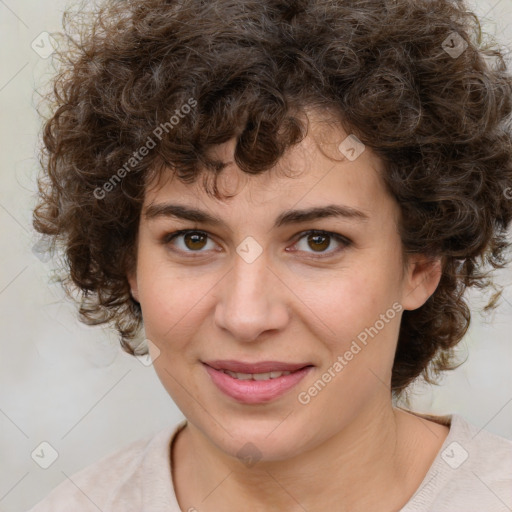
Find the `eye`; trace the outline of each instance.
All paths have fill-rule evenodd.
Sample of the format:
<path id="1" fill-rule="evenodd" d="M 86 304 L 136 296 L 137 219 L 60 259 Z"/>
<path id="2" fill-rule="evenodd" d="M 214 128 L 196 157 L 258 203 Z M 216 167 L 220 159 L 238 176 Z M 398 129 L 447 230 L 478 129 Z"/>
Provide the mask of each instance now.
<path id="1" fill-rule="evenodd" d="M 294 245 L 300 245 L 300 242 L 304 240 L 307 247 L 311 248 L 313 253 L 322 254 L 319 256 L 312 256 L 322 258 L 324 253 L 328 256 L 338 253 L 347 247 L 351 245 L 352 242 L 348 239 L 336 233 L 319 230 L 312 230 L 302 233 L 302 235 Z M 331 243 L 333 239 L 342 247 L 336 250 L 326 251 L 332 245 Z M 291 252 L 296 252 L 292 248 Z M 306 250 L 303 252 L 310 252 Z"/>
<path id="2" fill-rule="evenodd" d="M 312 257 L 320 258 L 328 256 L 339 252 L 351 245 L 352 241 L 336 233 L 319 230 L 310 230 L 299 234 L 301 235 L 292 247 L 299 245 L 304 240 L 308 247 L 312 249 L 312 253 L 318 253 Z M 182 230 L 167 234 L 162 239 L 162 244 L 174 246 L 177 252 L 186 253 L 197 253 L 206 252 L 201 249 L 215 249 L 215 244 L 209 237 L 208 233 L 196 230 Z M 333 239 L 341 247 L 336 250 L 326 251 L 332 244 Z M 297 249 L 285 249 L 290 252 L 296 252 Z M 212 246 L 208 248 L 208 242 L 211 242 Z M 311 252 L 303 249 L 298 249 L 307 252 Z M 178 241 L 182 243 L 174 243 Z"/>
<path id="3" fill-rule="evenodd" d="M 205 232 L 194 230 L 181 230 L 164 236 L 162 242 L 166 245 L 181 246 L 177 248 L 178 252 L 206 252 L 201 250 L 208 246 L 209 235 Z M 181 244 L 171 243 L 176 240 L 181 241 Z M 213 241 L 209 241 L 213 244 Z M 212 247 L 208 248 L 212 250 Z"/>

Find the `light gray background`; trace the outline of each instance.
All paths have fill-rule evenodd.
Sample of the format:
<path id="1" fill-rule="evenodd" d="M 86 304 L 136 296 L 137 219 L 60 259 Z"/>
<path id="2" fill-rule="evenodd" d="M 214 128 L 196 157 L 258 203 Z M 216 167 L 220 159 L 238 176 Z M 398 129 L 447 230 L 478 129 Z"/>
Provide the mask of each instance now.
<path id="1" fill-rule="evenodd" d="M 0 191 L 1 260 L 0 271 L 0 309 L 2 332 L 0 342 L 0 512 L 13 512 L 27 509 L 42 498 L 61 481 L 86 465 L 138 438 L 151 434 L 181 418 L 181 414 L 161 385 L 152 368 L 123 353 L 113 332 L 97 327 L 87 327 L 76 321 L 74 305 L 65 299 L 59 287 L 48 283 L 49 264 L 39 260 L 31 251 L 36 239 L 31 227 L 31 209 L 34 204 L 35 178 L 38 167 L 36 156 L 39 122 L 34 106 L 39 98 L 36 90 L 51 72 L 50 59 L 42 59 L 31 47 L 31 43 L 42 32 L 60 31 L 64 1 L 0 0 L 0 113 L 1 184 Z M 468 362 L 444 379 L 441 387 L 416 386 L 412 407 L 419 412 L 448 413 L 457 412 L 480 427 L 512 439 L 512 345 L 509 340 L 512 323 L 512 290 L 507 286 L 502 304 L 487 320 L 474 313 L 472 327 L 459 349 Z M 479 0 L 477 5 L 469 4 L 482 19 L 484 28 L 508 48 L 512 48 L 512 0 Z M 32 460 L 31 453 L 43 441 L 49 442 L 60 454 L 54 464 L 44 471 Z M 512 269 L 499 273 L 499 282 L 508 285 L 512 280 Z M 476 309 L 482 300 L 473 293 L 471 304 Z"/>

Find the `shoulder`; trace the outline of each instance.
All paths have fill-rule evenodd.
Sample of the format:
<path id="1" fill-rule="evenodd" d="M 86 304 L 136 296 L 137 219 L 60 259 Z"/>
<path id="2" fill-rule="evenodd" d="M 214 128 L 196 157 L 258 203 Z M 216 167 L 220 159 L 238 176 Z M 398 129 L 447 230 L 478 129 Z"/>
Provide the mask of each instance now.
<path id="1" fill-rule="evenodd" d="M 68 476 L 41 501 L 27 512 L 61 512 L 72 510 L 76 512 L 95 512 L 102 510 L 130 512 L 140 511 L 143 497 L 142 492 L 149 467 L 153 477 L 159 478 L 171 488 L 168 445 L 183 422 L 169 427 L 154 434 L 141 438 L 106 456 L 72 475 Z"/>
<path id="2" fill-rule="evenodd" d="M 452 495 L 451 502 L 455 505 L 457 498 L 459 503 L 463 501 L 468 510 L 492 510 L 498 512 L 510 511 L 512 507 L 512 441 L 476 426 L 457 415 L 453 415 L 452 423 L 453 427 L 453 433 L 441 453 L 441 457 L 447 472 L 447 482 L 445 496 Z M 449 501 L 446 496 L 444 500 Z"/>
<path id="3" fill-rule="evenodd" d="M 509 512 L 512 508 L 512 441 L 476 426 L 455 413 L 451 417 L 450 432 L 422 484 L 406 507 L 401 512 L 431 511 L 442 512 L 460 510 L 474 511 L 479 510 L 491 510 L 495 512 Z"/>
<path id="4" fill-rule="evenodd" d="M 494 452 L 488 450 L 499 448 L 510 455 L 512 452 L 512 440 L 503 437 L 492 433 L 485 429 L 485 426 L 480 428 L 466 420 L 460 416 L 455 414 L 452 416 L 451 440 L 456 441 L 458 440 L 466 444 L 474 457 L 483 462 L 490 459 L 492 455 L 498 455 Z"/>
<path id="5" fill-rule="evenodd" d="M 457 415 L 453 415 L 452 423 L 453 427 L 453 433 L 449 440 L 450 442 L 443 450 L 442 456 L 452 469 L 459 469 L 468 476 L 472 475 L 487 483 L 494 483 L 506 482 L 510 489 L 512 489 L 512 440 L 503 437 L 492 433 L 469 422 Z"/>

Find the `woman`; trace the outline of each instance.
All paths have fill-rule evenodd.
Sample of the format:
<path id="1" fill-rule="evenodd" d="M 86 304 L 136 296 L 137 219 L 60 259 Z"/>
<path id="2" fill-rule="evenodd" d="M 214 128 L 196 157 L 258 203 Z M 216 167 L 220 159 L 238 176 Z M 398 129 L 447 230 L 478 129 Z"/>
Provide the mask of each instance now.
<path id="1" fill-rule="evenodd" d="M 125 351 L 139 354 L 138 336 L 143 326 L 150 357 L 160 380 L 187 419 L 153 437 L 135 442 L 68 479 L 31 510 L 186 511 L 504 511 L 512 508 L 511 441 L 480 430 L 456 414 L 433 418 L 396 407 L 396 401 L 420 375 L 430 381 L 456 365 L 452 351 L 469 327 L 470 315 L 463 293 L 468 287 L 493 285 L 484 267 L 502 268 L 511 218 L 512 154 L 510 124 L 512 81 L 499 50 L 482 48 L 477 18 L 459 1 L 329 1 L 132 0 L 106 3 L 83 26 L 83 37 L 61 53 L 67 58 L 56 82 L 52 117 L 45 123 L 40 200 L 34 214 L 35 229 L 62 242 L 69 266 L 65 288 L 82 290 L 80 315 L 87 324 L 114 323 Z"/>

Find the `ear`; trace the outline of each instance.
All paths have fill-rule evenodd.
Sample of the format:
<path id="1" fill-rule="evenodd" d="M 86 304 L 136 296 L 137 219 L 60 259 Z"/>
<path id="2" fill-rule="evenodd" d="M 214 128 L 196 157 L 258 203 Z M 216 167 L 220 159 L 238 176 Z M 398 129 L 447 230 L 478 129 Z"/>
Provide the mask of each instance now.
<path id="1" fill-rule="evenodd" d="M 129 272 L 127 275 L 127 279 L 129 283 L 131 290 L 131 294 L 134 299 L 138 302 L 140 302 L 138 296 L 138 287 L 137 282 L 136 273 L 134 270 L 133 272 Z"/>
<path id="2" fill-rule="evenodd" d="M 404 279 L 403 293 L 401 302 L 404 310 L 413 310 L 422 306 L 435 291 L 441 278 L 442 272 L 442 265 L 441 258 L 429 258 L 423 255 L 415 254 L 410 255 Z"/>

